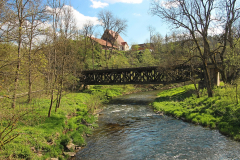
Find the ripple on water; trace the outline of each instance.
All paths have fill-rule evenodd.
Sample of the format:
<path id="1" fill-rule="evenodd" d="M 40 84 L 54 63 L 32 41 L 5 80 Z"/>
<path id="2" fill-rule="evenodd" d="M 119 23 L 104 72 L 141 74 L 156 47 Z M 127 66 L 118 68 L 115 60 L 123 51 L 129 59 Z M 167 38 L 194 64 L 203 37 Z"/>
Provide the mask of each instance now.
<path id="1" fill-rule="evenodd" d="M 93 160 L 97 159 L 110 160 L 115 159 L 119 160 L 142 159 L 157 160 L 168 159 L 204 159 L 215 160 L 240 159 L 240 143 L 233 141 L 222 135 L 216 130 L 212 130 L 181 121 L 170 117 L 157 115 L 152 110 L 147 104 L 155 97 L 150 94 L 146 97 L 146 93 L 137 94 L 124 96 L 118 99 L 114 103 L 110 103 L 103 111 L 103 116 L 99 116 L 99 128 L 95 129 L 92 136 L 87 139 L 88 146 L 77 153 L 76 159 L 89 159 Z"/>

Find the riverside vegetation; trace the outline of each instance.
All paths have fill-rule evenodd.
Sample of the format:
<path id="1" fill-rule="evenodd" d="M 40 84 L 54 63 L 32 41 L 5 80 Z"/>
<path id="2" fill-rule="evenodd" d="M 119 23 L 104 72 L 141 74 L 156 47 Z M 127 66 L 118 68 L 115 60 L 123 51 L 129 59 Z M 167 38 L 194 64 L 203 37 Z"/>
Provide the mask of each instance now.
<path id="1" fill-rule="evenodd" d="M 224 33 L 212 35 L 208 33 L 208 22 L 202 23 L 204 30 L 191 27 L 194 31 L 189 31 L 179 32 L 175 31 L 170 35 L 163 36 L 159 33 L 151 33 L 150 43 L 146 42 L 146 46 L 139 51 L 140 46 L 134 45 L 130 51 L 106 50 L 99 44 L 94 42 L 91 37 L 96 34 L 94 31 L 96 26 L 92 23 L 83 24 L 83 29 L 79 30 L 73 15 L 73 7 L 65 4 L 60 0 L 53 1 L 29 0 L 6 0 L 0 2 L 0 102 L 1 106 L 0 119 L 0 159 L 46 159 L 50 157 L 56 157 L 64 151 L 72 150 L 65 145 L 72 143 L 80 147 L 85 144 L 83 137 L 90 134 L 92 128 L 96 127 L 96 118 L 93 114 L 95 109 L 109 98 L 116 96 L 128 91 L 137 90 L 131 86 L 115 87 L 105 87 L 95 86 L 83 93 L 79 93 L 79 79 L 82 70 L 91 69 L 99 69 L 116 67 L 120 68 L 135 67 L 158 66 L 162 68 L 171 68 L 172 64 L 194 64 L 198 63 L 202 64 L 213 63 L 220 61 L 224 65 L 223 69 L 217 65 L 224 82 L 229 83 L 236 77 L 235 73 L 239 68 L 240 56 L 239 25 L 237 20 L 240 15 L 238 10 L 233 10 L 240 7 L 235 6 L 235 0 L 227 2 L 223 14 L 219 22 L 224 26 Z M 171 104 L 179 109 L 174 111 L 175 116 L 182 117 L 213 128 L 218 127 L 222 133 L 228 133 L 238 140 L 237 131 L 238 113 L 236 108 L 232 107 L 236 104 L 224 105 L 227 96 L 216 90 L 215 97 L 208 99 L 203 92 L 198 104 L 193 103 L 196 98 L 189 92 L 180 92 L 181 88 L 175 92 L 179 92 L 180 98 L 175 95 L 165 95 L 166 109 L 160 107 L 159 110 L 163 110 L 173 113 L 167 103 Z M 101 27 L 105 30 L 119 28 L 119 20 L 124 23 L 124 30 L 118 34 L 126 32 L 127 22 L 114 16 L 111 12 L 100 12 L 98 19 L 103 22 Z M 208 123 L 194 116 L 198 111 L 207 115 L 212 118 Z M 105 28 L 110 25 L 105 23 L 101 15 L 105 14 L 111 18 L 111 28 Z M 208 91 L 208 97 L 213 97 L 211 85 L 209 80 Z M 185 102 L 183 98 L 194 104 L 180 108 Z M 151 11 L 153 15 L 157 15 L 154 9 L 157 4 L 154 0 Z M 210 7 L 203 16 L 215 11 Z M 230 92 L 231 87 L 227 86 L 226 91 L 231 100 Z M 214 1 L 206 1 L 210 5 L 219 4 Z M 206 5 L 195 0 L 195 5 Z M 192 17 L 179 10 L 182 15 Z M 195 37 L 195 29 L 200 32 Z M 174 24 L 178 27 L 188 25 Z M 224 73 L 231 73 L 230 76 Z M 198 13 L 202 11 L 194 10 Z M 205 17 L 200 19 L 210 19 Z M 168 93 L 167 91 L 160 94 Z"/>
<path id="2" fill-rule="evenodd" d="M 215 96 L 213 97 L 208 97 L 206 89 L 202 90 L 200 98 L 196 98 L 195 89 L 193 84 L 190 85 L 188 85 L 163 91 L 158 94 L 158 98 L 151 104 L 156 112 L 163 114 L 170 115 L 195 124 L 199 124 L 206 127 L 210 127 L 212 129 L 217 129 L 223 134 L 231 137 L 235 140 L 240 141 L 240 105 L 237 97 L 240 93 L 237 93 L 236 86 L 231 85 L 227 85 L 213 89 Z"/>
<path id="3" fill-rule="evenodd" d="M 63 156 L 62 152 L 73 152 L 75 148 L 67 147 L 70 142 L 79 148 L 86 145 L 84 137 L 90 136 L 93 128 L 97 127 L 96 120 L 97 122 L 97 115 L 95 111 L 99 110 L 103 104 L 107 102 L 110 98 L 129 93 L 147 90 L 144 88 L 136 88 L 132 85 L 126 85 L 124 86 L 94 86 L 89 89 L 79 93 L 67 93 L 62 99 L 62 107 L 58 109 L 58 111 L 52 113 L 51 117 L 47 117 L 47 110 L 50 100 L 48 97 L 34 98 L 30 104 L 29 104 L 19 99 L 17 102 L 17 106 L 15 110 L 22 113 L 29 113 L 21 119 L 17 120 L 15 129 L 10 133 L 10 137 L 18 136 L 9 143 L 3 146 L 0 152 L 0 159 L 14 159 L 18 158 L 23 159 L 46 159 L 50 157 L 57 157 L 60 159 L 65 159 L 69 157 L 68 155 Z M 8 122 L 9 121 L 1 121 L 0 131 L 1 131 Z M 25 111 L 22 111 L 23 107 Z M 0 116 L 4 116 L 1 113 Z"/>

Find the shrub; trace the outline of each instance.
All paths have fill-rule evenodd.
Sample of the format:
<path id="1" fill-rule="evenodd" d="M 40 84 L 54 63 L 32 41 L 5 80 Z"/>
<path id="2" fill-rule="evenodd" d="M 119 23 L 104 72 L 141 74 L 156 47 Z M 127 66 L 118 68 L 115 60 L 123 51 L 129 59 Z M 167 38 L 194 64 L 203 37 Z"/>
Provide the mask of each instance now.
<path id="1" fill-rule="evenodd" d="M 60 144 L 65 148 L 70 141 L 70 138 L 66 135 L 62 135 L 60 138 Z"/>
<path id="2" fill-rule="evenodd" d="M 73 143 L 77 145 L 82 146 L 86 144 L 84 139 L 81 134 L 77 131 L 73 132 L 71 135 L 72 140 L 73 138 Z"/>

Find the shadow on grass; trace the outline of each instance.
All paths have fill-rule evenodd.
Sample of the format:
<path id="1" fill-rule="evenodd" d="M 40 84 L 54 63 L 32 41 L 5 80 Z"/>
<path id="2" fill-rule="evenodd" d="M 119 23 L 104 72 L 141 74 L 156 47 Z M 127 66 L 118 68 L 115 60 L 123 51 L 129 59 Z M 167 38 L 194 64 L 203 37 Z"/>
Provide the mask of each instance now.
<path id="1" fill-rule="evenodd" d="M 193 93 L 194 95 L 195 90 L 189 90 L 187 91 L 175 94 L 172 96 L 162 96 L 155 99 L 155 102 L 161 102 L 166 101 L 164 102 L 179 101 L 183 101 L 183 100 L 192 96 Z"/>
<path id="2" fill-rule="evenodd" d="M 47 130 L 51 130 L 55 129 L 58 130 L 60 130 L 58 129 L 63 127 L 65 118 L 64 117 L 60 117 L 53 116 L 49 117 L 46 117 L 44 121 L 40 124 L 39 125 L 40 128 Z"/>

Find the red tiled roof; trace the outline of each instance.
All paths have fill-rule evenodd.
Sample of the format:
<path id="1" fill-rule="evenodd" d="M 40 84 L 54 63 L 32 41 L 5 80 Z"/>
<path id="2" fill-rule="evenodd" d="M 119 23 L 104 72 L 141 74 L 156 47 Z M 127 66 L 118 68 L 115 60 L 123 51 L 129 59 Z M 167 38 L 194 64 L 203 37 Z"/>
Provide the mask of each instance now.
<path id="1" fill-rule="evenodd" d="M 122 45 L 126 45 L 128 43 L 126 42 L 121 42 Z"/>
<path id="2" fill-rule="evenodd" d="M 91 37 L 91 39 L 92 39 L 100 44 L 100 45 L 105 46 L 106 46 L 106 41 L 101 39 Z M 112 43 L 107 42 L 107 47 L 112 47 L 112 45 L 110 44 Z M 118 48 L 115 46 L 113 46 L 114 48 Z"/>
<path id="3" fill-rule="evenodd" d="M 125 42 L 122 37 L 118 34 L 118 36 L 117 40 L 116 40 L 119 45 L 121 45 L 123 41 L 124 42 Z M 114 38 L 116 34 L 117 33 L 111 30 L 109 30 L 109 32 Z"/>

